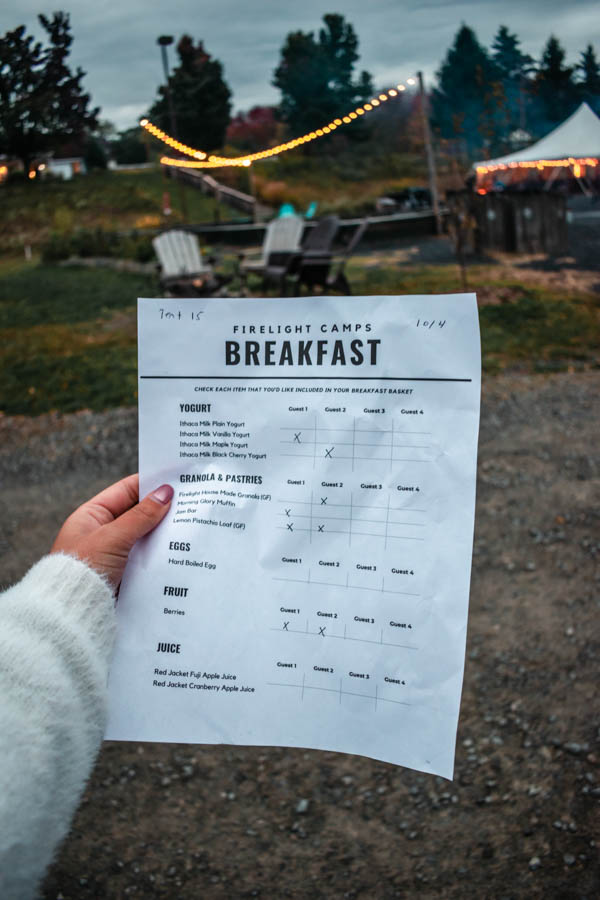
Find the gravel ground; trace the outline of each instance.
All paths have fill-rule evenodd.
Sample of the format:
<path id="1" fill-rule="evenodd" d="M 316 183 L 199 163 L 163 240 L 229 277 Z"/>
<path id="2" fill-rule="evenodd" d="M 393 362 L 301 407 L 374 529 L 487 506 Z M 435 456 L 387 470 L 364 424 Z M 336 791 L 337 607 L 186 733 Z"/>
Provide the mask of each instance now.
<path id="1" fill-rule="evenodd" d="M 359 898 L 363 900 L 412 897 L 591 900 L 599 895 L 600 714 L 598 691 L 600 580 L 598 535 L 600 471 L 597 422 L 600 375 L 592 372 L 550 376 L 501 376 L 484 382 L 479 462 L 478 500 L 468 647 L 455 776 L 453 783 L 362 758 L 305 750 L 106 743 L 72 829 L 43 887 L 42 898 L 247 898 Z M 5 584 L 18 577 L 47 547 L 61 521 L 73 506 L 110 481 L 136 469 L 136 423 L 133 409 L 0 420 L 0 470 L 5 504 L 0 536 L 1 579 Z"/>

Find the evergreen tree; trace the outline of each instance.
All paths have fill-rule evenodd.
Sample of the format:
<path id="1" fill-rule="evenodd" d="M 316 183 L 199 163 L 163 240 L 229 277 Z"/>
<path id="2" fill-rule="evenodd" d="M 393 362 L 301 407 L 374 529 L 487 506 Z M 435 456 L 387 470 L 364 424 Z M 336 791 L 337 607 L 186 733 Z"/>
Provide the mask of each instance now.
<path id="1" fill-rule="evenodd" d="M 323 17 L 324 25 L 316 39 L 313 32 L 306 33 L 299 31 L 288 34 L 281 52 L 281 60 L 274 74 L 273 83 L 281 92 L 280 114 L 293 135 L 300 135 L 325 124 L 371 98 L 374 90 L 371 77 L 365 70 L 354 82 L 354 67 L 359 58 L 357 37 L 352 25 L 339 14 L 328 14 Z M 356 123 L 345 132 L 349 138 L 364 137 L 364 127 Z"/>
<path id="2" fill-rule="evenodd" d="M 39 20 L 48 37 L 49 43 L 44 47 L 27 34 L 24 25 L 0 37 L 0 152 L 20 158 L 26 172 L 35 156 L 52 149 L 59 143 L 81 140 L 85 132 L 96 128 L 99 109 L 89 109 L 90 96 L 84 92 L 81 83 L 85 73 L 79 68 L 73 73 L 67 65 L 72 40 L 68 13 L 56 12 L 51 19 L 41 14 Z"/>
<path id="3" fill-rule="evenodd" d="M 135 127 L 119 132 L 117 136 L 110 141 L 110 148 L 111 154 L 117 164 L 127 165 L 142 164 L 148 161 L 148 154 L 141 129 L 136 125 Z"/>
<path id="4" fill-rule="evenodd" d="M 537 130 L 540 135 L 546 133 L 559 124 L 573 112 L 578 102 L 577 90 L 573 77 L 573 67 L 564 66 L 565 52 L 557 38 L 553 34 L 546 43 L 539 66 L 536 73 L 534 86 L 536 98 L 537 118 Z"/>
<path id="5" fill-rule="evenodd" d="M 527 124 L 527 108 L 530 97 L 530 81 L 529 76 L 533 67 L 533 58 L 520 50 L 520 41 L 517 35 L 510 32 L 506 26 L 502 25 L 498 29 L 492 44 L 492 60 L 496 68 L 497 76 L 501 81 L 503 92 L 503 107 L 506 137 L 514 130 L 518 128 L 525 129 Z"/>
<path id="6" fill-rule="evenodd" d="M 581 60 L 576 67 L 581 73 L 582 77 L 578 86 L 580 94 L 582 100 L 586 101 L 598 115 L 600 112 L 600 64 L 597 59 L 593 46 L 590 43 L 581 54 Z"/>
<path id="7" fill-rule="evenodd" d="M 480 45 L 474 32 L 464 23 L 456 34 L 453 44 L 437 74 L 438 86 L 432 93 L 432 109 L 434 125 L 443 138 L 460 140 L 466 153 L 471 156 L 485 149 L 493 151 L 498 131 L 498 107 L 502 100 L 501 88 L 496 69 L 485 48 Z"/>
<path id="8" fill-rule="evenodd" d="M 206 52 L 200 40 L 196 46 L 191 36 L 183 35 L 176 47 L 180 62 L 170 75 L 169 84 L 177 125 L 178 139 L 198 149 L 211 151 L 222 147 L 231 112 L 230 90 L 223 77 L 222 64 Z M 149 111 L 149 117 L 167 133 L 171 133 L 171 126 L 166 86 L 160 86 L 159 96 Z"/>

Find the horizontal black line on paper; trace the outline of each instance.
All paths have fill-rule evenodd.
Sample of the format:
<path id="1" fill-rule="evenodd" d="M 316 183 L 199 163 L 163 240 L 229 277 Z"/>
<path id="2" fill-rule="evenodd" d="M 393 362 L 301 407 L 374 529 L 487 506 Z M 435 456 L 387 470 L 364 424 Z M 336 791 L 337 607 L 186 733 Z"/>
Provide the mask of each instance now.
<path id="1" fill-rule="evenodd" d="M 343 696 L 352 696 L 379 702 L 389 702 L 399 705 L 410 706 L 409 702 L 394 700 L 384 697 L 373 695 L 366 695 L 348 691 L 331 688 L 326 688 L 302 684 L 298 685 L 294 684 L 283 683 L 267 682 L 267 686 L 276 686 L 296 688 L 303 691 L 314 690 L 332 693 Z"/>
<path id="2" fill-rule="evenodd" d="M 291 380 L 295 381 L 312 380 L 345 381 L 408 381 L 431 382 L 455 382 L 468 383 L 472 382 L 472 378 L 430 377 L 403 377 L 381 376 L 324 376 L 320 375 L 312 376 L 273 376 L 233 375 L 229 376 L 203 375 L 139 375 L 140 380 L 156 380 L 160 379 L 167 380 L 259 380 Z"/>
<path id="3" fill-rule="evenodd" d="M 278 499 L 277 502 L 282 503 L 287 503 L 301 505 L 313 505 L 319 508 L 322 506 L 335 507 L 352 507 L 355 509 L 378 509 L 385 510 L 389 509 L 390 512 L 401 511 L 425 513 L 427 510 L 410 507 L 404 507 L 398 508 L 383 506 L 369 506 L 357 504 L 345 504 L 333 503 L 321 504 L 317 501 L 307 501 L 284 499 Z"/>
<path id="4" fill-rule="evenodd" d="M 429 449 L 431 445 L 406 445 L 391 443 L 385 444 L 381 442 L 368 443 L 358 442 L 348 442 L 338 441 L 335 446 L 374 447 L 392 449 L 399 449 L 403 448 L 414 449 Z M 332 441 L 320 441 L 308 440 L 305 442 L 300 441 L 280 440 L 280 443 L 295 445 L 311 446 L 315 444 L 328 446 Z"/>
<path id="5" fill-rule="evenodd" d="M 330 634 L 324 634 L 322 635 L 318 632 L 313 632 L 296 629 L 290 629 L 272 628 L 269 630 L 283 632 L 284 630 L 286 634 L 296 634 L 320 637 L 324 639 L 336 639 L 348 641 L 381 645 L 416 651 L 419 647 L 412 645 L 405 645 L 387 641 L 364 638 L 352 637 L 346 635 Z"/>
<path id="6" fill-rule="evenodd" d="M 367 461 L 373 462 L 378 461 L 384 462 L 388 464 L 392 462 L 407 462 L 428 463 L 432 460 L 415 459 L 394 457 L 392 460 L 389 456 L 383 457 L 350 456 L 337 454 L 335 456 L 319 457 L 320 458 L 328 458 L 336 461 L 340 460 Z M 307 458 L 314 459 L 317 457 L 312 453 L 307 454 L 295 453 L 286 453 L 280 452 L 280 456 L 300 458 Z"/>
<path id="7" fill-rule="evenodd" d="M 285 513 L 278 513 L 277 515 L 284 518 L 295 519 L 308 519 L 320 522 L 329 521 L 342 521 L 358 523 L 369 523 L 378 524 L 382 526 L 388 526 L 397 525 L 401 526 L 405 525 L 411 527 L 426 527 L 425 524 L 419 523 L 398 522 L 382 519 L 378 520 L 374 520 L 362 518 L 358 518 L 353 515 L 351 519 L 346 516 L 337 517 L 312 514 L 306 514 L 294 513 L 292 516 Z"/>
<path id="8" fill-rule="evenodd" d="M 387 429 L 360 429 L 344 428 L 322 427 L 311 425 L 281 426 L 280 430 L 288 430 L 300 433 L 303 431 L 313 432 L 317 431 L 338 432 L 346 432 L 352 434 L 393 434 L 394 436 L 406 434 L 423 435 L 431 435 L 431 432 L 409 431 Z"/>
<path id="9" fill-rule="evenodd" d="M 420 594 L 401 591 L 396 591 L 383 588 L 365 587 L 365 586 L 326 581 L 321 581 L 313 579 L 298 579 L 274 576 L 272 580 L 287 582 L 330 587 L 335 587 L 343 589 L 368 591 L 372 593 L 383 594 L 389 594 L 421 598 Z"/>
<path id="10" fill-rule="evenodd" d="M 282 526 L 278 526 L 279 530 L 288 530 L 294 532 L 303 532 L 326 535 L 337 534 L 342 534 L 353 537 L 360 536 L 372 536 L 378 538 L 420 541 L 425 541 L 424 538 L 401 536 L 389 534 L 380 534 L 369 532 L 362 532 L 354 530 L 342 531 L 333 529 L 329 529 L 325 532 L 315 531 L 314 529 L 298 528 L 292 529 Z M 377 523 L 383 525 L 386 523 Z"/>

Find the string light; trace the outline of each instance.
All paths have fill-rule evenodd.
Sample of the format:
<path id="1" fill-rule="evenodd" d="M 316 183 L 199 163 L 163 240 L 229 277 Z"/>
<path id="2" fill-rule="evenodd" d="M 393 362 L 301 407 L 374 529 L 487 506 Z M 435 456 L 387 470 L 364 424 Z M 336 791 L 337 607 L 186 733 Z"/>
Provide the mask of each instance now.
<path id="1" fill-rule="evenodd" d="M 178 141 L 156 126 L 146 118 L 140 120 L 140 126 L 157 139 L 186 156 L 192 157 L 193 160 L 185 160 L 164 156 L 160 160 L 163 165 L 176 166 L 184 168 L 212 168 L 234 166 L 249 166 L 252 162 L 272 157 L 295 148 L 300 145 L 313 141 L 331 133 L 344 124 L 348 124 L 376 108 L 389 99 L 396 97 L 406 90 L 406 85 L 401 83 L 392 88 L 342 116 L 334 119 L 326 125 L 277 146 L 242 156 L 233 158 L 214 155 L 207 156 L 205 152 L 193 148 Z M 406 84 L 411 86 L 416 83 L 415 78 L 408 78 Z"/>
<path id="2" fill-rule="evenodd" d="M 147 118 L 142 118 L 139 124 L 153 136 L 167 144 L 171 148 L 199 160 L 205 160 L 207 155 L 202 151 L 196 150 L 170 136 L 152 123 Z"/>
<path id="3" fill-rule="evenodd" d="M 515 161 L 508 163 L 499 163 L 477 166 L 476 171 L 478 175 L 484 175 L 498 171 L 509 169 L 524 168 L 528 169 L 535 168 L 541 171 L 545 168 L 565 168 L 572 167 L 580 171 L 587 166 L 595 167 L 599 164 L 599 159 L 590 157 L 577 159 L 571 157 L 557 160 L 549 160 L 523 161 L 519 162 Z M 578 177 L 576 170 L 576 177 Z"/>

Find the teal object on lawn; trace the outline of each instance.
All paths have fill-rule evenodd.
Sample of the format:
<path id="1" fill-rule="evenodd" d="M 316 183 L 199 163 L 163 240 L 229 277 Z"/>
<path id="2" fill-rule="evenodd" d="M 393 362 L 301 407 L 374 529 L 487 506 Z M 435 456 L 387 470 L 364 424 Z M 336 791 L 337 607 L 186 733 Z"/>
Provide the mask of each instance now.
<path id="1" fill-rule="evenodd" d="M 284 217 L 291 216 L 295 215 L 295 208 L 293 204 L 289 203 L 285 203 L 280 206 L 278 216 L 279 218 Z"/>
<path id="2" fill-rule="evenodd" d="M 313 218 L 316 212 L 318 206 L 318 202 L 312 201 L 309 205 L 305 213 L 305 219 L 309 219 Z"/>

